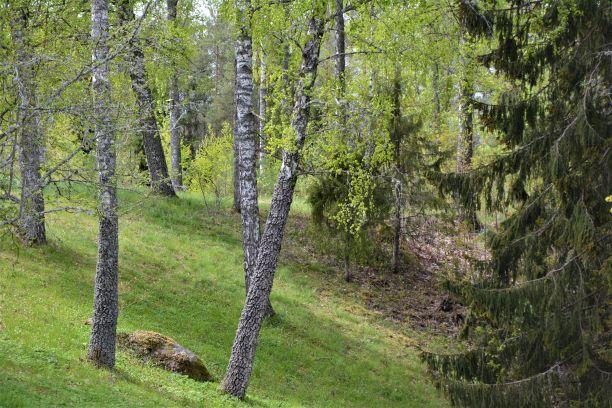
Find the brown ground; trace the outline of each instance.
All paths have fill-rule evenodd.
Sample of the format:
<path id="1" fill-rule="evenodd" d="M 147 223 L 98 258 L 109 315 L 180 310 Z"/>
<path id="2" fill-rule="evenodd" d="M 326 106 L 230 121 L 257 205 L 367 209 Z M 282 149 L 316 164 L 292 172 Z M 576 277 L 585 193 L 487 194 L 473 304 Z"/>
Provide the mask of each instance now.
<path id="1" fill-rule="evenodd" d="M 350 287 L 362 301 L 365 306 L 383 315 L 385 319 L 405 324 L 415 330 L 427 333 L 451 336 L 456 334 L 465 316 L 466 308 L 454 300 L 442 286 L 446 277 L 453 273 L 466 274 L 469 268 L 469 258 L 484 260 L 487 254 L 477 234 L 466 232 L 465 228 L 458 223 L 450 224 L 431 218 L 412 223 L 409 236 L 404 240 L 404 250 L 407 260 L 401 273 L 393 274 L 384 267 L 377 267 L 352 265 L 351 270 L 353 277 Z M 312 240 L 324 232 L 312 232 L 308 217 L 293 217 L 288 229 L 283 254 L 288 261 L 306 264 L 312 263 L 313 259 L 335 272 L 333 278 L 341 284 L 346 285 L 343 280 L 343 265 L 335 254 L 322 254 L 320 248 L 316 250 Z"/>

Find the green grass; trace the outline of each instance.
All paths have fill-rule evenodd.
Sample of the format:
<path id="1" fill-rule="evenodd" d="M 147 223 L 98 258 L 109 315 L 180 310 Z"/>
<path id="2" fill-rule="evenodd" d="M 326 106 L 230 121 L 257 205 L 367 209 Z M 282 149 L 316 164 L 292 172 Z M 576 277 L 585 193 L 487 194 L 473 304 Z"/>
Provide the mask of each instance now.
<path id="1" fill-rule="evenodd" d="M 5 236 L 0 242 L 0 407 L 70 406 L 137 407 L 196 406 L 215 407 L 247 406 L 278 407 L 439 407 L 447 406 L 429 382 L 415 350 L 406 346 L 401 333 L 390 328 L 354 301 L 329 288 L 340 284 L 333 275 L 322 272 L 323 268 L 285 263 L 279 266 L 271 298 L 279 316 L 266 322 L 262 331 L 248 397 L 243 403 L 217 391 L 228 360 L 244 296 L 239 217 L 226 210 L 213 214 L 206 212 L 198 195 L 183 194 L 179 200 L 143 197 L 134 193 L 123 193 L 121 198 L 124 211 L 120 224 L 120 309 L 119 330 L 152 329 L 170 336 L 200 355 L 217 380 L 212 383 L 202 383 L 150 366 L 145 366 L 123 352 L 118 353 L 116 371 L 98 370 L 84 360 L 90 328 L 82 322 L 91 316 L 96 250 L 96 218 L 86 214 L 53 213 L 48 216 L 48 247 L 24 249 Z M 305 212 L 303 203 L 295 208 Z"/>

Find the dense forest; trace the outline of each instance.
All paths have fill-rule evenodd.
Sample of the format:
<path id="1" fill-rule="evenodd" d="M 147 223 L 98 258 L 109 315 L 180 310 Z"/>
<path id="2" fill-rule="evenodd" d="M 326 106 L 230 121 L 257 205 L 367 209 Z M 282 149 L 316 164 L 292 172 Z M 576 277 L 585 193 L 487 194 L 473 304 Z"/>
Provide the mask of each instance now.
<path id="1" fill-rule="evenodd" d="M 0 341 L 0 407 L 60 406 L 609 407 L 612 403 L 612 235 L 612 3 L 599 0 L 471 0 L 431 1 L 337 0 L 5 0 L 0 2 Z"/>

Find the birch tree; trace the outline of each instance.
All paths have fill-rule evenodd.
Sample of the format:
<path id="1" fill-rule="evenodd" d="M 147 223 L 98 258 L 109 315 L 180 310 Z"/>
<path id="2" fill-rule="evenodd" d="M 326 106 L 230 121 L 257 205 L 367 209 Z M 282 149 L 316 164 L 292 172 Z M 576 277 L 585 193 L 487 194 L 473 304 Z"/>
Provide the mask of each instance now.
<path id="1" fill-rule="evenodd" d="M 15 79 L 18 97 L 17 120 L 19 127 L 18 143 L 19 157 L 19 165 L 21 173 L 21 194 L 18 225 L 19 233 L 23 241 L 29 245 L 42 244 L 46 242 L 45 222 L 44 215 L 45 206 L 43 192 L 43 181 L 41 175 L 41 167 L 44 150 L 44 141 L 37 104 L 35 70 L 34 71 L 35 58 L 29 51 L 30 47 L 26 38 L 26 33 L 28 21 L 26 8 L 17 7 L 13 12 L 13 16 L 11 20 L 11 31 L 12 39 L 16 52 Z"/>
<path id="2" fill-rule="evenodd" d="M 266 102 L 267 94 L 266 64 L 263 51 L 260 56 L 260 79 L 258 92 L 259 108 L 259 128 L 258 151 L 258 157 L 260 173 L 263 171 L 264 160 L 265 156 L 265 132 L 266 118 L 267 100 Z"/>
<path id="3" fill-rule="evenodd" d="M 403 171 L 401 156 L 401 149 L 403 133 L 401 127 L 401 94 L 402 90 L 401 83 L 401 67 L 396 64 L 393 82 L 392 100 L 393 102 L 391 131 L 391 139 L 393 143 L 394 151 L 393 155 L 394 163 L 394 172 L 393 179 L 395 200 L 394 201 L 395 207 L 393 225 L 394 230 L 392 248 L 393 248 L 392 257 L 392 267 L 393 273 L 398 273 L 400 268 L 402 227 L 402 196 L 401 198 L 402 186 L 401 175 Z"/>
<path id="4" fill-rule="evenodd" d="M 169 84 L 169 102 L 170 124 L 170 153 L 172 185 L 176 191 L 181 190 L 183 186 L 181 148 L 181 138 L 179 122 L 180 116 L 180 107 L 178 83 L 178 78 L 175 64 L 171 67 L 172 71 Z M 168 24 L 171 30 L 175 29 L 177 13 L 178 0 L 167 0 L 167 18 Z"/>
<path id="5" fill-rule="evenodd" d="M 253 61 L 252 38 L 250 24 L 251 5 L 250 0 L 238 0 L 236 3 L 238 14 L 239 34 L 236 43 L 236 84 L 235 95 L 236 121 L 234 137 L 237 145 L 240 200 L 240 206 L 243 228 L 243 238 L 245 283 L 246 293 L 248 294 L 255 265 L 260 238 L 259 214 L 256 167 L 257 153 L 255 118 L 253 111 Z M 268 299 L 266 302 L 266 315 L 273 315 L 274 312 Z"/>
<path id="6" fill-rule="evenodd" d="M 91 39 L 93 45 L 92 62 L 93 111 L 95 122 L 94 136 L 96 141 L 97 166 L 99 186 L 99 211 L 98 252 L 94 292 L 94 308 L 91 338 L 89 346 L 88 359 L 98 366 L 102 367 L 113 368 L 115 364 L 116 329 L 118 314 L 118 224 L 115 167 L 116 166 L 115 137 L 110 115 L 111 106 L 111 93 L 108 62 L 109 54 L 108 39 L 109 35 L 108 0 L 91 0 L 91 18 L 92 22 Z"/>
<path id="7" fill-rule="evenodd" d="M 132 89 L 136 97 L 138 112 L 138 130 L 142 138 L 147 165 L 150 175 L 151 187 L 154 192 L 166 196 L 176 196 L 175 192 L 168 174 L 167 165 L 154 110 L 155 102 L 147 82 L 145 67 L 144 53 L 139 41 L 137 33 L 129 39 L 128 58 L 129 73 Z M 130 0 L 119 0 L 119 22 L 125 27 L 135 22 L 135 15 Z"/>
<path id="8" fill-rule="evenodd" d="M 265 228 L 261 238 L 254 271 L 244 307 L 242 311 L 226 375 L 221 386 L 224 391 L 239 398 L 244 398 L 251 374 L 262 321 L 266 311 L 266 304 L 271 291 L 285 227 L 291 204 L 298 175 L 298 166 L 303 146 L 307 136 L 307 128 L 310 116 L 310 104 L 318 67 L 321 42 L 324 31 L 324 21 L 317 10 L 313 10 L 308 25 L 307 41 L 302 49 L 302 61 L 296 91 L 291 126 L 295 134 L 294 147 L 283 151 L 281 166 L 273 194 Z"/>

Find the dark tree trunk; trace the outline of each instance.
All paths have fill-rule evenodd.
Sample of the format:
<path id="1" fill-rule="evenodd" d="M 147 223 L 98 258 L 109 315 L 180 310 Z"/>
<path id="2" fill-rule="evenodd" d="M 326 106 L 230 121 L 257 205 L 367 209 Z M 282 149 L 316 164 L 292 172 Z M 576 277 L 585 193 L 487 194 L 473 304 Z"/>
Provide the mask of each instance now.
<path id="1" fill-rule="evenodd" d="M 336 50 L 335 67 L 335 73 L 340 85 L 340 92 L 343 98 L 345 90 L 346 53 L 345 48 L 345 24 L 343 10 L 343 0 L 335 0 L 335 14 L 334 18 L 335 22 L 335 46 Z"/>
<path id="2" fill-rule="evenodd" d="M 350 283 L 352 280 L 351 267 L 351 263 L 350 258 L 352 237 L 350 233 L 346 232 L 344 235 L 344 254 L 343 258 L 344 264 L 344 271 L 345 269 L 344 278 L 345 282 Z"/>
<path id="3" fill-rule="evenodd" d="M 403 168 L 401 157 L 401 145 L 403 134 L 401 127 L 401 68 L 398 64 L 395 68 L 395 75 L 393 83 L 393 105 L 392 118 L 393 122 L 392 127 L 392 138 L 394 145 L 394 152 L 395 170 L 397 174 L 395 181 L 394 191 L 395 195 L 395 215 L 393 225 L 394 231 L 393 244 L 392 265 L 393 273 L 398 273 L 400 269 L 401 259 L 402 213 L 401 183 Z"/>
<path id="4" fill-rule="evenodd" d="M 143 52 L 136 34 L 130 46 L 129 53 L 129 71 L 132 89 L 136 96 L 136 101 L 138 109 L 139 131 L 142 135 L 143 146 L 151 181 L 151 187 L 154 192 L 166 196 L 176 196 L 172 183 L 169 177 L 167 166 L 160 135 L 154 112 L 154 101 L 149 87 L 146 81 L 145 61 Z M 129 24 L 135 20 L 135 16 L 129 0 L 120 0 L 119 9 L 119 16 L 121 24 Z"/>
<path id="5" fill-rule="evenodd" d="M 170 131 L 170 150 L 171 172 L 172 185 L 175 191 L 179 191 L 183 189 L 182 163 L 181 152 L 181 146 L 180 111 L 180 102 L 178 86 L 178 78 L 175 65 L 173 63 L 169 86 L 169 109 L 170 119 L 169 123 Z M 167 20 L 170 26 L 176 25 L 177 7 L 178 0 L 167 0 Z"/>
<path id="6" fill-rule="evenodd" d="M 436 132 L 439 127 L 440 114 L 441 108 L 440 101 L 439 66 L 438 62 L 434 62 L 433 83 L 433 88 L 434 96 L 433 94 L 434 102 L 434 124 Z M 436 138 L 438 138 L 437 131 L 436 133 Z"/>
<path id="7" fill-rule="evenodd" d="M 457 146 L 457 172 L 463 172 L 470 169 L 473 156 L 473 108 L 470 100 L 472 95 L 472 91 L 471 84 L 468 78 L 464 78 L 462 82 L 459 106 L 459 126 L 460 124 Z"/>
<path id="8" fill-rule="evenodd" d="M 17 86 L 18 102 L 17 119 L 20 127 L 18 137 L 19 162 L 21 175 L 21 196 L 19 212 L 18 229 L 20 237 L 26 245 L 40 245 L 46 242 L 44 211 L 43 181 L 41 175 L 41 164 L 44 154 L 44 139 L 40 125 L 40 118 L 37 108 L 35 74 L 33 67 L 33 56 L 28 52 L 29 48 L 24 37 L 27 24 L 26 11 L 18 8 L 11 22 L 11 30 L 12 38 L 16 51 L 16 69 L 15 81 Z"/>
<path id="9" fill-rule="evenodd" d="M 98 251 L 94 292 L 94 308 L 91 337 L 88 355 L 89 360 L 99 366 L 113 368 L 115 363 L 115 347 L 118 312 L 118 225 L 115 171 L 116 157 L 113 125 L 110 118 L 111 94 L 109 77 L 108 56 L 109 51 L 107 43 L 109 32 L 108 9 L 108 0 L 92 0 L 91 16 L 92 20 L 92 42 L 94 46 L 92 60 L 92 79 L 94 100 L 95 136 L 97 152 L 97 168 L 99 175 L 99 218 Z"/>
<path id="10" fill-rule="evenodd" d="M 348 120 L 346 103 L 345 99 L 346 87 L 346 61 L 345 24 L 343 10 L 343 0 L 335 0 L 335 14 L 334 18 L 335 22 L 335 46 L 336 50 L 335 65 L 335 74 L 339 84 L 338 96 L 339 104 L 339 116 L 342 129 L 345 129 Z M 345 133 L 344 137 L 346 137 L 346 131 L 342 131 Z"/>
<path id="11" fill-rule="evenodd" d="M 243 238 L 245 283 L 246 293 L 248 294 L 257 256 L 260 237 L 258 197 L 256 167 L 256 140 L 257 136 L 255 118 L 253 111 L 253 65 L 252 42 L 249 24 L 250 0 L 238 0 L 237 5 L 239 16 L 240 31 L 236 44 L 236 82 L 235 97 L 236 121 L 234 139 L 237 142 L 240 196 L 240 205 L 243 227 Z M 273 309 L 267 299 L 267 314 L 274 314 Z"/>
<path id="12" fill-rule="evenodd" d="M 459 131 L 457 139 L 457 172 L 462 173 L 470 170 L 474 152 L 473 106 L 472 99 L 473 93 L 472 76 L 473 74 L 469 65 L 465 60 L 465 56 L 461 55 L 461 61 L 463 66 L 463 70 L 459 93 Z M 473 230 L 477 230 L 481 227 L 475 210 L 471 208 L 465 208 L 461 210 L 461 218 L 468 222 Z M 460 37 L 461 44 L 465 41 L 463 32 L 467 30 L 465 21 L 461 21 L 463 25 Z"/>
<path id="13" fill-rule="evenodd" d="M 400 271 L 401 263 L 401 248 L 402 226 L 402 201 L 401 196 L 402 186 L 400 180 L 396 179 L 394 188 L 395 198 L 395 205 L 394 228 L 393 250 L 392 259 L 393 269 L 393 273 L 397 273 Z"/>
<path id="14" fill-rule="evenodd" d="M 266 302 L 271 291 L 285 226 L 289 212 L 297 179 L 297 170 L 301 149 L 304 143 L 310 114 L 310 102 L 319 60 L 319 54 L 324 25 L 323 20 L 313 16 L 309 23 L 308 41 L 302 50 L 302 65 L 300 71 L 300 79 L 297 85 L 293 117 L 291 123 L 296 135 L 295 150 L 283 152 L 282 162 L 272 199 L 267 221 L 260 243 L 254 274 L 251 279 L 249 292 L 240 319 L 226 375 L 222 385 L 223 391 L 242 399 L 245 395 L 252 371 L 253 363 L 262 320 L 266 311 Z"/>

